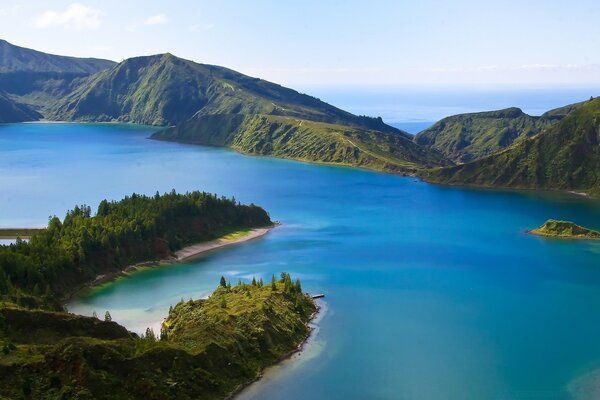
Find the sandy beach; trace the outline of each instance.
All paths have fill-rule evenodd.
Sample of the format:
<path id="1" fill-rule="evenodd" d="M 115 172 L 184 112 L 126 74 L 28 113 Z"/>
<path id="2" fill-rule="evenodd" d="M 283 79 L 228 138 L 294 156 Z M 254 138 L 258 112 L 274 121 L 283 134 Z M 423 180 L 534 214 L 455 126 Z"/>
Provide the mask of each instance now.
<path id="1" fill-rule="evenodd" d="M 228 239 L 227 236 L 211 241 L 188 246 L 174 253 L 174 257 L 175 261 L 183 261 L 197 256 L 209 251 L 244 242 L 260 237 L 268 233 L 274 226 L 267 227 L 251 229 L 247 234 L 232 239 Z"/>

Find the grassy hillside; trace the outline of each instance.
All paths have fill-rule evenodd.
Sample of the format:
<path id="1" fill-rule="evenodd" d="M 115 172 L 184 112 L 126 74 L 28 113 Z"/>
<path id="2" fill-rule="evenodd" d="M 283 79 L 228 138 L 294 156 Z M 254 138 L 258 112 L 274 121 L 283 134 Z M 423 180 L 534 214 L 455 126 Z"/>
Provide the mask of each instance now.
<path id="1" fill-rule="evenodd" d="M 467 164 L 446 168 L 440 168 L 424 172 L 422 176 L 429 181 L 441 183 L 523 188 L 573 190 L 590 193 L 595 196 L 600 196 L 600 180 L 598 175 L 600 170 L 600 98 L 596 98 L 576 106 L 561 120 L 535 136 L 522 141 L 493 155 Z"/>
<path id="2" fill-rule="evenodd" d="M 40 114 L 27 105 L 16 102 L 5 94 L 0 92 L 0 123 L 20 122 L 36 120 L 40 118 L 42 114 Z"/>
<path id="3" fill-rule="evenodd" d="M 44 72 L 67 73 L 91 74 L 113 66 L 115 62 L 107 60 L 92 58 L 81 58 L 55 55 L 49 54 L 13 45 L 4 40 L 0 39 L 0 73 L 15 72 Z"/>
<path id="4" fill-rule="evenodd" d="M 47 399 L 223 399 L 238 387 L 256 378 L 260 370 L 296 348 L 308 334 L 307 323 L 316 307 L 311 299 L 302 294 L 299 282 L 293 284 L 288 274 L 282 274 L 282 279 L 264 286 L 259 282 L 231 287 L 221 286 L 208 299 L 178 303 L 169 314 L 162 334 L 158 337 L 150 330 L 141 338 L 113 322 L 61 313 L 25 310 L 3 305 L 0 311 L 0 398 Z"/>
<path id="5" fill-rule="evenodd" d="M 322 123 L 287 117 L 268 115 L 217 114 L 199 117 L 175 127 L 157 132 L 151 138 L 214 146 L 226 146 L 247 154 L 265 155 L 314 162 L 318 162 L 361 167 L 378 170 L 398 172 L 412 172 L 423 166 L 449 165 L 439 153 L 420 147 L 401 134 L 380 132 L 367 129 L 334 124 Z"/>
<path id="6" fill-rule="evenodd" d="M 534 135 L 555 122 L 558 118 L 543 118 L 529 116 L 516 107 L 503 110 L 456 115 L 445 118 L 415 136 L 415 142 L 420 145 L 438 150 L 446 157 L 458 163 L 466 163 L 492 154 L 511 145 L 515 142 Z"/>
<path id="7" fill-rule="evenodd" d="M 196 116 L 219 114 L 263 114 L 291 116 L 316 121 L 348 124 L 391 132 L 401 132 L 377 119 L 355 116 L 312 97 L 257 78 L 252 78 L 223 67 L 201 64 L 179 58 L 169 54 L 131 58 L 80 83 L 78 87 L 56 107 L 52 117 L 58 119 L 105 121 L 113 120 L 158 125 L 176 125 Z"/>

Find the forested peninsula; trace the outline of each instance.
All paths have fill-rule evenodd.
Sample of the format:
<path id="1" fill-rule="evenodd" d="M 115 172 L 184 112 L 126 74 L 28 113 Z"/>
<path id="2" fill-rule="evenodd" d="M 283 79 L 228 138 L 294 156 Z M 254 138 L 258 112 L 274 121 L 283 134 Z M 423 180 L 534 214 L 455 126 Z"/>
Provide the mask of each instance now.
<path id="1" fill-rule="evenodd" d="M 173 192 L 149 196 L 134 194 L 119 201 L 101 201 L 94 216 L 89 205 L 77 206 L 66 214 L 62 221 L 57 217 L 50 218 L 47 228 L 31 237 L 28 242 L 20 241 L 10 246 L 0 246 L 0 299 L 21 306 L 61 310 L 61 300 L 70 294 L 74 289 L 92 281 L 99 275 L 121 270 L 128 265 L 145 261 L 164 259 L 187 244 L 211 240 L 238 230 L 273 225 L 265 210 L 255 205 L 242 205 L 230 199 L 203 192 L 180 194 Z"/>
<path id="2" fill-rule="evenodd" d="M 107 310 L 103 320 L 66 313 L 61 301 L 82 285 L 92 282 L 97 275 L 117 271 L 133 263 L 167 257 L 188 244 L 208 241 L 232 232 L 273 225 L 269 216 L 260 206 L 240 204 L 234 200 L 199 191 L 182 194 L 173 192 L 151 196 L 134 194 L 119 201 L 101 201 L 94 216 L 88 205 L 77 206 L 62 219 L 52 216 L 46 229 L 32 232 L 29 241 L 18 240 L 15 244 L 0 247 L 0 398 L 51 399 L 221 399 L 259 376 L 262 369 L 297 349 L 309 333 L 308 322 L 317 310 L 312 298 L 302 292 L 301 283 L 286 273 L 265 283 L 260 279 L 247 283 L 239 282 L 233 286 L 222 278 L 219 286 L 208 299 L 183 301 L 171 308 L 160 333 L 149 329 L 141 337 L 114 322 Z"/>

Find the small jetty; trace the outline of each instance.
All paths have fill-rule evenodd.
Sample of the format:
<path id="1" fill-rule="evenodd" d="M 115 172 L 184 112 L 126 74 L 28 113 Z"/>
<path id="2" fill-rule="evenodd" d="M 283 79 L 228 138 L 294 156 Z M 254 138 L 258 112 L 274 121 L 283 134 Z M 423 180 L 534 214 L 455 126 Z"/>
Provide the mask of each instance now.
<path id="1" fill-rule="evenodd" d="M 325 294 L 315 294 L 310 296 L 312 297 L 310 298 L 315 299 L 324 298 L 325 296 Z"/>

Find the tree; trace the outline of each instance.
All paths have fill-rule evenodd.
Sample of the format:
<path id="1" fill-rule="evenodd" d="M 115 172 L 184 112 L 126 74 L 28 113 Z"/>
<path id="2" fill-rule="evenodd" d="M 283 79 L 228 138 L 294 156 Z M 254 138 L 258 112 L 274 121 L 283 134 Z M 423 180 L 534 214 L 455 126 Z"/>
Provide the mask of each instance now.
<path id="1" fill-rule="evenodd" d="M 145 335 L 145 339 L 149 341 L 155 342 L 156 340 L 156 336 L 152 328 L 148 327 L 146 330 Z"/>
<path id="2" fill-rule="evenodd" d="M 92 316 L 93 318 L 98 319 L 98 317 L 96 312 L 94 309 Z"/>
<path id="3" fill-rule="evenodd" d="M 297 278 L 295 282 L 295 291 L 300 294 L 302 291 L 301 282 L 299 278 Z"/>
<path id="4" fill-rule="evenodd" d="M 225 288 L 226 286 L 227 288 L 227 284 L 225 279 L 224 276 L 221 276 L 220 281 L 220 286 Z"/>
<path id="5" fill-rule="evenodd" d="M 272 291 L 276 291 L 277 290 L 276 281 L 275 275 L 273 273 L 271 281 L 271 289 Z"/>
<path id="6" fill-rule="evenodd" d="M 112 319 L 111 315 L 109 311 L 106 311 L 104 320 L 108 322 L 112 321 Z"/>
<path id="7" fill-rule="evenodd" d="M 253 277 L 252 280 L 251 285 L 253 286 L 257 286 L 257 283 L 255 277 Z"/>

